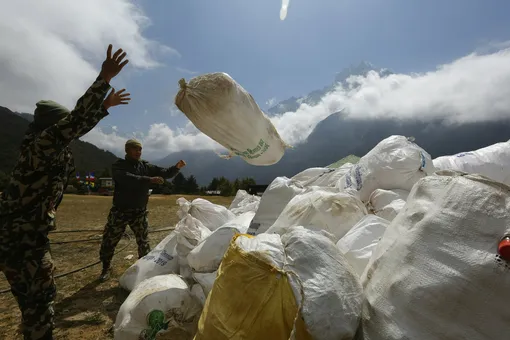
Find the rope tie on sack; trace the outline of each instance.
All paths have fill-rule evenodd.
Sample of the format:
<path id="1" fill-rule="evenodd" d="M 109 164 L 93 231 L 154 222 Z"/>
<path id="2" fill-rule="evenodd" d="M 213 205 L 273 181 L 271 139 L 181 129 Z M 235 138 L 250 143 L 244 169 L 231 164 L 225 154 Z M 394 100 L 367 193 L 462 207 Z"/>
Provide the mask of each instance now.
<path id="1" fill-rule="evenodd" d="M 293 328 L 289 337 L 289 340 L 295 340 L 296 337 L 297 325 L 298 318 L 301 317 L 301 314 L 304 303 L 305 296 L 303 284 L 301 280 L 297 274 L 293 271 L 284 271 L 286 275 L 290 278 L 291 273 L 295 277 L 300 289 L 301 300 L 299 304 L 293 324 Z"/>
<path id="2" fill-rule="evenodd" d="M 178 82 L 179 85 L 182 90 L 185 90 L 187 88 L 187 84 L 185 79 L 183 78 L 181 78 Z"/>

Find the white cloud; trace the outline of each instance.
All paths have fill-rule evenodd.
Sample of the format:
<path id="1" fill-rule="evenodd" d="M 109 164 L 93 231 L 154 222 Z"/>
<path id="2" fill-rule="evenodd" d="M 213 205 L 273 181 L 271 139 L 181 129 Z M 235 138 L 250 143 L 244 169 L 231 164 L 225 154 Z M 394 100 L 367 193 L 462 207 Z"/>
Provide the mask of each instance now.
<path id="1" fill-rule="evenodd" d="M 269 108 L 275 106 L 273 105 L 277 104 L 277 100 L 276 97 L 275 97 L 268 99 L 266 102 L 266 104 Z"/>
<path id="2" fill-rule="evenodd" d="M 41 99 L 52 99 L 71 107 L 99 72 L 100 63 L 104 58 L 107 45 L 111 42 L 116 49 L 120 47 L 127 51 L 131 67 L 151 68 L 159 65 L 154 56 L 162 53 L 167 54 L 179 55 L 177 51 L 143 37 L 142 30 L 151 23 L 140 9 L 127 0 L 99 0 L 77 1 L 47 0 L 42 1 L 22 0 L 0 0 L 0 75 L 0 103 L 12 109 L 24 112 L 32 112 L 36 102 Z"/>
<path id="3" fill-rule="evenodd" d="M 193 75 L 198 74 L 198 72 L 186 69 L 186 68 L 177 67 L 176 70 L 179 72 L 186 74 Z"/>
<path id="4" fill-rule="evenodd" d="M 375 72 L 371 72 L 365 77 L 351 77 L 348 82 L 352 85 L 348 88 L 337 88 L 334 92 L 327 94 L 317 106 L 311 107 L 303 105 L 295 112 L 289 112 L 273 119 L 273 122 L 284 139 L 291 144 L 296 144 L 305 140 L 317 124 L 328 115 L 343 109 L 353 118 L 369 119 L 386 118 L 429 120 L 435 118 L 445 118 L 450 121 L 460 123 L 493 120 L 510 117 L 510 50 L 506 49 L 492 54 L 484 55 L 471 54 L 446 65 L 442 65 L 435 70 L 427 73 L 409 75 L 397 74 L 382 78 Z M 361 86 L 354 88 L 354 84 Z"/>
<path id="5" fill-rule="evenodd" d="M 102 149 L 108 150 L 119 156 L 124 155 L 124 145 L 127 139 L 131 138 L 135 138 L 141 141 L 143 145 L 143 156 L 148 159 L 156 159 L 161 158 L 172 152 L 184 150 L 216 150 L 220 151 L 222 147 L 208 137 L 201 133 L 189 122 L 184 128 L 172 129 L 163 123 L 151 125 L 147 134 L 139 132 L 128 134 L 122 134 L 117 131 L 110 133 L 106 133 L 98 126 L 82 138 L 82 140 L 92 143 Z"/>
<path id="6" fill-rule="evenodd" d="M 433 71 L 421 74 L 397 74 L 382 78 L 374 71 L 365 76 L 351 77 L 348 88 L 338 88 L 323 97 L 319 105 L 311 106 L 304 104 L 295 112 L 288 112 L 271 119 L 285 141 L 293 146 L 305 141 L 317 124 L 331 114 L 344 109 L 352 118 L 367 119 L 392 118 L 429 120 L 435 118 L 446 118 L 450 121 L 460 123 L 493 120 L 510 117 L 510 48 L 495 53 L 483 55 L 471 54 L 446 65 L 442 65 Z M 171 129 L 165 124 L 154 124 L 145 137 L 145 153 L 149 150 L 152 156 L 162 157 L 172 152 L 190 149 L 209 149 L 218 148 L 217 144 L 199 132 L 189 123 L 185 129 Z M 105 147 L 100 139 L 110 137 L 92 138 L 87 136 L 88 140 Z"/>

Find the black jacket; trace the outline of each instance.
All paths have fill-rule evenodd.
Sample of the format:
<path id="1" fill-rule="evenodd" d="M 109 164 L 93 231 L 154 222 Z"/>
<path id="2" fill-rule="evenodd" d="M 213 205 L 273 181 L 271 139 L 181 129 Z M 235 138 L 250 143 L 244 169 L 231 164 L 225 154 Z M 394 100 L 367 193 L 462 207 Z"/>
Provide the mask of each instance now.
<path id="1" fill-rule="evenodd" d="M 162 177 L 166 179 L 174 177 L 179 171 L 175 166 L 166 169 L 151 164 L 145 161 L 135 161 L 127 159 L 120 159 L 112 165 L 112 176 L 115 183 L 113 202 L 114 207 L 120 210 L 141 209 L 145 209 L 148 202 L 150 182 L 150 177 Z"/>

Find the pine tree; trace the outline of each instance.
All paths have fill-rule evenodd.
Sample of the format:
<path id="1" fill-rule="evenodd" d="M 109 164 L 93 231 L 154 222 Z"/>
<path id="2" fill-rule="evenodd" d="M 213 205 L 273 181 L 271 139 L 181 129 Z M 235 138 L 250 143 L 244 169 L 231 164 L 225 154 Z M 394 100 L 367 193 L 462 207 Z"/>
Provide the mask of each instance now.
<path id="1" fill-rule="evenodd" d="M 185 193 L 186 189 L 186 183 L 187 183 L 186 179 L 183 174 L 179 172 L 173 179 L 172 182 L 172 190 L 173 194 L 180 194 Z"/>
<path id="2" fill-rule="evenodd" d="M 215 191 L 218 190 L 219 184 L 219 179 L 217 178 L 213 178 L 207 189 L 211 191 Z"/>
<path id="3" fill-rule="evenodd" d="M 190 194 L 197 194 L 199 191 L 199 186 L 195 177 L 196 176 L 191 175 L 186 179 L 185 192 L 185 193 Z"/>

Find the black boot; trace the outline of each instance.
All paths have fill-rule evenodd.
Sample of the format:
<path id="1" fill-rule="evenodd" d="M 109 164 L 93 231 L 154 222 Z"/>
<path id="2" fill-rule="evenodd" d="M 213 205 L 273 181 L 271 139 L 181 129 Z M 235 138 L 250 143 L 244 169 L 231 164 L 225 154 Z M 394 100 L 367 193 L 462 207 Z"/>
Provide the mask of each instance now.
<path id="1" fill-rule="evenodd" d="M 103 268 L 99 278 L 99 281 L 103 282 L 107 281 L 110 277 L 111 273 L 111 268 L 109 263 L 103 263 Z"/>

